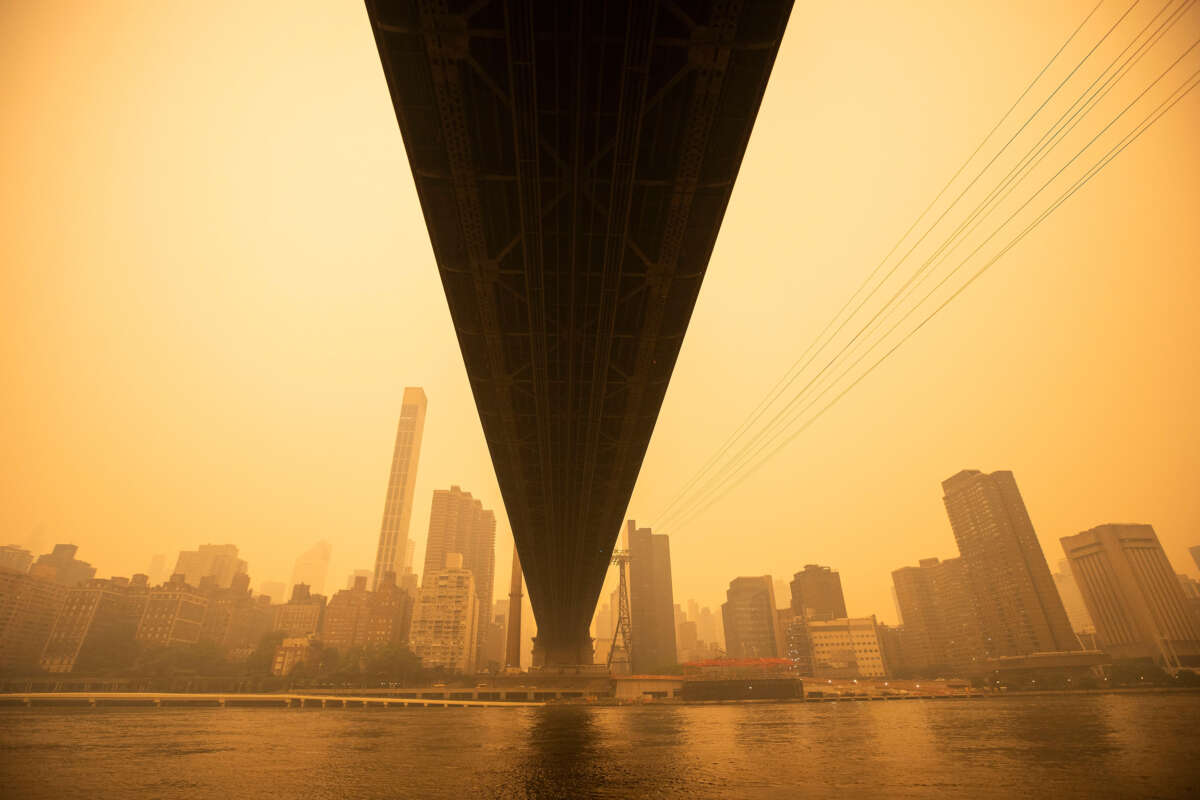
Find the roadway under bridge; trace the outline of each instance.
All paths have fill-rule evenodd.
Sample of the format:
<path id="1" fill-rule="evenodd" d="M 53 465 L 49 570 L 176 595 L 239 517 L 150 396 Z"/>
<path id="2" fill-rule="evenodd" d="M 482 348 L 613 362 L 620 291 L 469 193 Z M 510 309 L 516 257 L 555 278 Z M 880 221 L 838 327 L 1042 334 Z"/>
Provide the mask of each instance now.
<path id="1" fill-rule="evenodd" d="M 790 13 L 792 0 L 627 0 L 367 0 L 367 8 L 459 342 L 539 625 L 534 658 L 545 664 L 591 663 L 590 622 L 616 540 L 708 263 Z"/>

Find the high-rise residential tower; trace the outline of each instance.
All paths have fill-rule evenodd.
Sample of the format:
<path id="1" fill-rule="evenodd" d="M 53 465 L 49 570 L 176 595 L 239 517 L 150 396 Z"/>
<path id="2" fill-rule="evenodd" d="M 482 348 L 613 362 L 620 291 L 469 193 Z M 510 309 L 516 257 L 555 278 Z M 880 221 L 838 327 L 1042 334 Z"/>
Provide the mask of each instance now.
<path id="1" fill-rule="evenodd" d="M 810 564 L 795 574 L 790 586 L 790 602 L 792 615 L 806 619 L 821 620 L 844 619 L 847 615 L 842 586 L 839 573 L 829 567 Z M 778 602 L 786 604 L 784 598 L 777 598 Z"/>
<path id="2" fill-rule="evenodd" d="M 991 658 L 1080 649 L 1012 472 L 1000 471 L 989 474 L 967 469 L 943 481 L 944 501 L 978 611 L 986 654 Z"/>
<path id="3" fill-rule="evenodd" d="M 1061 542 L 1095 627 L 1098 645 L 1116 659 L 1151 658 L 1167 667 L 1200 665 L 1200 627 L 1152 527 L 1144 524 L 1107 524 L 1075 535 L 1061 538 Z"/>
<path id="4" fill-rule="evenodd" d="M 477 627 L 479 619 L 478 606 L 473 574 L 463 567 L 462 554 L 449 553 L 444 568 L 426 571 L 413 617 L 410 641 L 414 652 L 426 668 L 440 668 L 459 673 L 474 673 L 476 666 Z"/>
<path id="5" fill-rule="evenodd" d="M 431 575 L 445 569 L 448 555 L 456 553 L 462 555 L 462 567 L 472 572 L 478 602 L 476 606 L 482 616 L 475 629 L 478 637 L 475 652 L 486 653 L 487 617 L 493 605 L 494 586 L 496 521 L 493 511 L 483 508 L 481 502 L 457 486 L 453 486 L 448 490 L 435 490 L 433 494 L 423 572 L 423 583 Z"/>
<path id="6" fill-rule="evenodd" d="M 415 387 L 406 387 L 403 394 L 401 415 L 398 423 L 375 564 L 373 588 L 378 589 L 386 573 L 391 572 L 398 576 L 411 571 L 411 543 L 408 535 L 415 489 L 416 476 L 427 403 L 423 389 Z"/>
<path id="7" fill-rule="evenodd" d="M 638 528 L 634 519 L 627 522 L 627 538 L 630 553 L 629 574 L 630 608 L 632 640 L 631 666 L 633 673 L 644 674 L 662 670 L 677 663 L 673 593 L 669 543 L 669 537 L 664 534 L 653 534 L 650 528 Z"/>
<path id="8" fill-rule="evenodd" d="M 782 657 L 779 647 L 778 617 L 772 579 L 769 575 L 735 578 L 729 585 L 726 602 L 721 606 L 727 654 L 733 659 Z"/>
<path id="9" fill-rule="evenodd" d="M 976 671 L 984 655 L 978 617 L 961 557 L 940 561 L 936 558 L 920 559 L 919 566 L 900 568 L 892 572 L 896 602 L 903 624 L 904 654 L 905 667 L 916 674 L 932 676 L 945 673 L 947 669 L 963 674 Z"/>

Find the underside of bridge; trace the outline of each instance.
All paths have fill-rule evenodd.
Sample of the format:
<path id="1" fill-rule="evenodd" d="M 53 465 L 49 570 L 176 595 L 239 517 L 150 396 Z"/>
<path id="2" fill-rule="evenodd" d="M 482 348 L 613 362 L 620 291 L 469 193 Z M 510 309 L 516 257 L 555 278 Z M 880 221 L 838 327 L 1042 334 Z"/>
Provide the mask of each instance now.
<path id="1" fill-rule="evenodd" d="M 366 0 L 370 18 L 433 248 L 538 623 L 536 650 L 547 665 L 591 663 L 589 625 L 615 543 L 698 293 L 790 12 L 791 0 L 627 0 Z"/>

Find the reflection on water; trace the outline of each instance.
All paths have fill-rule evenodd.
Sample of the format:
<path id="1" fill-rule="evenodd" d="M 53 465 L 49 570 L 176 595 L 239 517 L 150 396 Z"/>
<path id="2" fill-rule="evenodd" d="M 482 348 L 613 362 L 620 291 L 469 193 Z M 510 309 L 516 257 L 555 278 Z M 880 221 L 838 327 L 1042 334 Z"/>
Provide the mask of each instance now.
<path id="1" fill-rule="evenodd" d="M 518 735 L 527 737 L 529 746 L 522 748 L 524 757 L 515 763 L 513 773 L 503 784 L 503 791 L 513 796 L 535 798 L 554 798 L 560 796 L 560 788 L 564 786 L 598 787 L 604 780 L 603 766 L 606 756 L 595 716 L 585 707 L 565 706 L 548 708 L 534 715 L 532 724 L 517 733 L 511 731 L 508 736 Z M 521 743 L 513 741 L 514 749 Z"/>
<path id="2" fill-rule="evenodd" d="M 292 797 L 333 798 L 482 797 L 533 798 L 775 797 L 789 795 L 1017 797 L 1200 797 L 1200 694 L 1064 696 L 961 700 L 601 708 L 344 710 L 256 709 L 0 709 L 0 796 L 30 798 L 86 797 L 241 798 Z"/>

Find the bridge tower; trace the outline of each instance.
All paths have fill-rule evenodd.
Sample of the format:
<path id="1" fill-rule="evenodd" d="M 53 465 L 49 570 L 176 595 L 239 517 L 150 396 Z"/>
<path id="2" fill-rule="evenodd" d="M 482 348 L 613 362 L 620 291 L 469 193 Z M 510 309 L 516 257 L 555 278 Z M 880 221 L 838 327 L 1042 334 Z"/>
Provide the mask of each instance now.
<path id="1" fill-rule="evenodd" d="M 514 547 L 509 597 L 508 618 L 506 628 L 506 640 L 505 673 L 521 673 L 521 632 L 522 602 L 523 598 L 522 589 L 523 576 L 518 553 Z"/>
<path id="2" fill-rule="evenodd" d="M 789 17 L 794 0 L 641 0 L 621 3 L 590 0 L 366 0 L 367 10 L 465 367 L 515 543 L 536 624 L 533 664 L 568 667 L 592 664 L 594 652 L 589 628 L 622 522 L 664 399 Z"/>
<path id="3" fill-rule="evenodd" d="M 618 596 L 618 620 L 613 636 L 608 656 L 608 668 L 612 674 L 629 674 L 631 670 L 632 641 L 631 628 L 631 615 L 626 575 L 630 558 L 628 550 L 614 550 L 611 563 L 618 566 L 619 573 Z"/>

